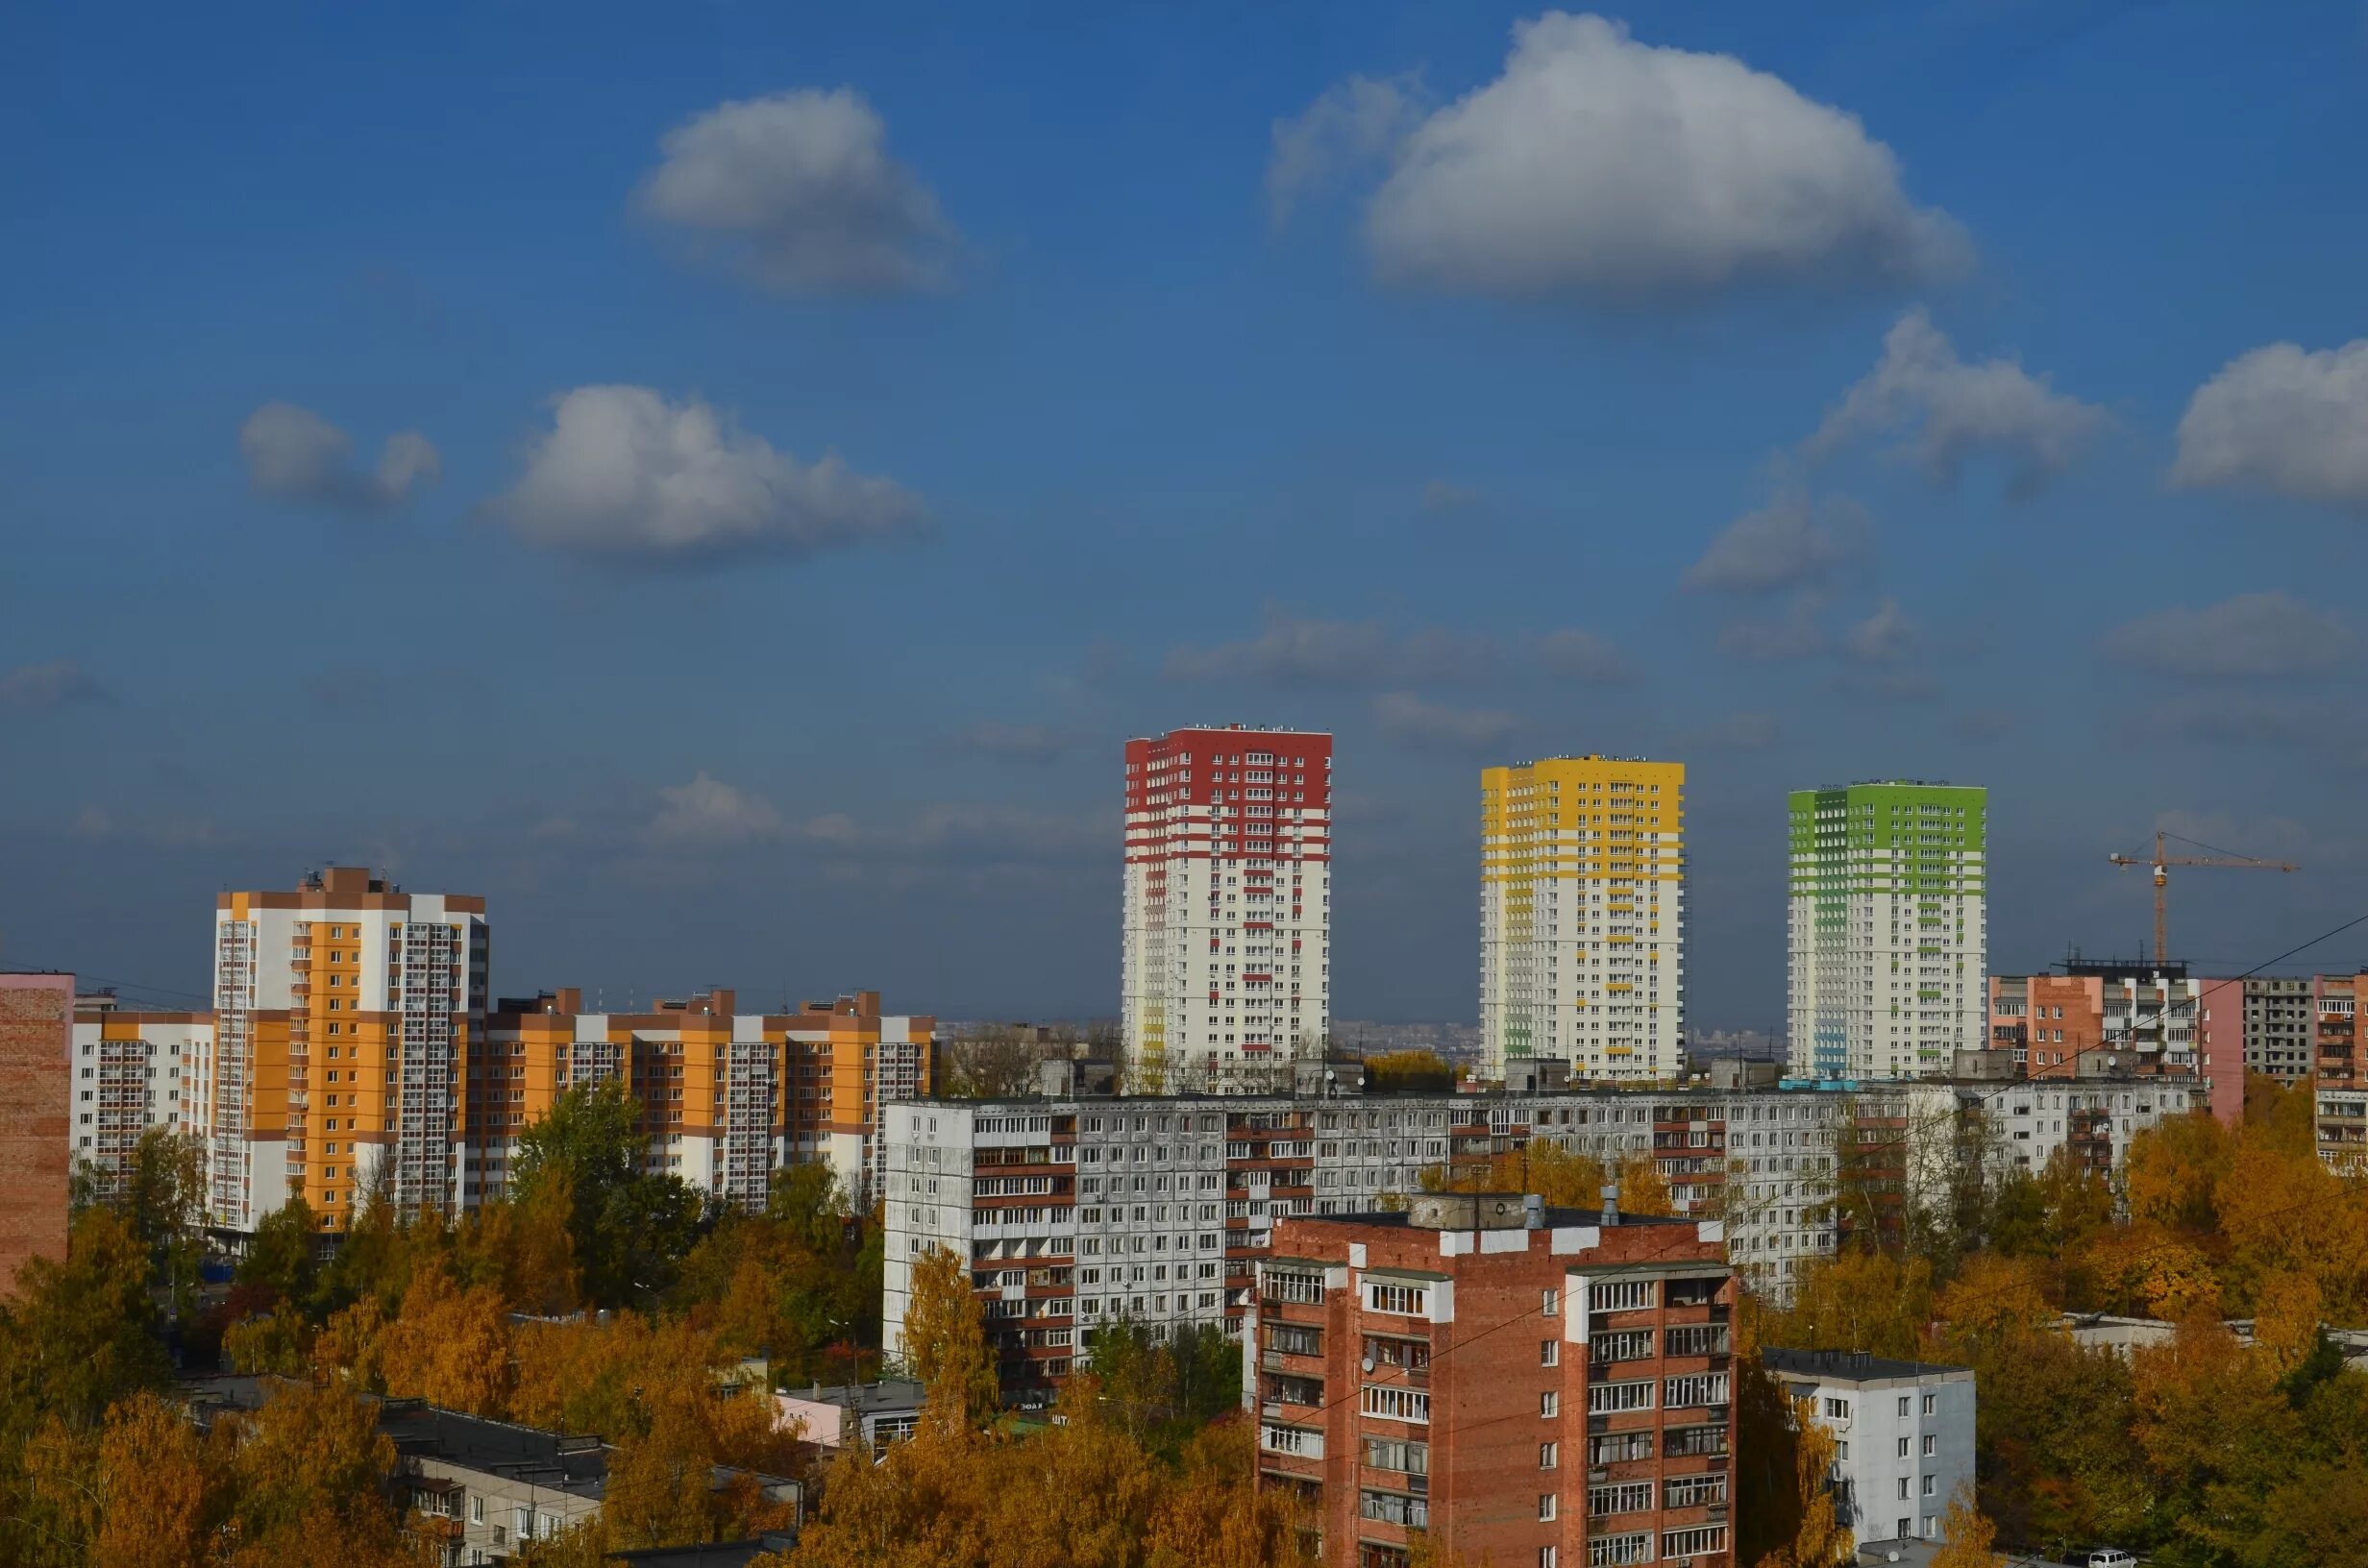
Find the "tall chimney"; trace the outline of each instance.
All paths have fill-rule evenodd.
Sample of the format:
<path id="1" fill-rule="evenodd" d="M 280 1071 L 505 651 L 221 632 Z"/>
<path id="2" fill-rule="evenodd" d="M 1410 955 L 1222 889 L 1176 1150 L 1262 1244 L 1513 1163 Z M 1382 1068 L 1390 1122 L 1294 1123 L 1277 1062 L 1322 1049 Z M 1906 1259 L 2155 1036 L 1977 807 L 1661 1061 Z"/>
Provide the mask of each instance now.
<path id="1" fill-rule="evenodd" d="M 1616 1226 L 1619 1219 L 1618 1199 L 1619 1191 L 1618 1183 L 1605 1184 L 1600 1190 L 1602 1205 L 1602 1222 L 1605 1227 Z"/>

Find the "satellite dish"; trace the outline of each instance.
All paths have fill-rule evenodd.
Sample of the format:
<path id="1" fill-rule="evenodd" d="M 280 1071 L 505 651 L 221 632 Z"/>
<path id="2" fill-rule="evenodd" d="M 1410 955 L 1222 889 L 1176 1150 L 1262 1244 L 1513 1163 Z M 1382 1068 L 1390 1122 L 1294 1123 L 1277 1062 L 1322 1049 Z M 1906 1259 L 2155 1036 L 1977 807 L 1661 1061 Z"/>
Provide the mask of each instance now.
<path id="1" fill-rule="evenodd" d="M 1369 1350 L 1363 1358 L 1362 1364 L 1364 1371 L 1369 1374 L 1373 1372 L 1376 1364 L 1374 1356 Z"/>

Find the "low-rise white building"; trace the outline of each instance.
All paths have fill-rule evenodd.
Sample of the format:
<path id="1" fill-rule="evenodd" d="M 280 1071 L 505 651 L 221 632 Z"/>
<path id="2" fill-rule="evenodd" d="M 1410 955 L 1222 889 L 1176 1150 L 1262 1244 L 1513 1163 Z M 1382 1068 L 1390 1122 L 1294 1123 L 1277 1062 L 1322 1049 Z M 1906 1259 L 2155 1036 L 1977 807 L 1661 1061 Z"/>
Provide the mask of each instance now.
<path id="1" fill-rule="evenodd" d="M 1811 1400 L 1815 1418 L 1834 1433 L 1837 1518 L 1863 1544 L 1887 1540 L 1938 1541 L 1947 1506 L 1961 1491 L 1970 1499 L 1975 1477 L 1976 1379 L 1970 1368 L 1887 1359 L 1858 1353 L 1766 1348 L 1762 1362 L 1793 1398 Z"/>

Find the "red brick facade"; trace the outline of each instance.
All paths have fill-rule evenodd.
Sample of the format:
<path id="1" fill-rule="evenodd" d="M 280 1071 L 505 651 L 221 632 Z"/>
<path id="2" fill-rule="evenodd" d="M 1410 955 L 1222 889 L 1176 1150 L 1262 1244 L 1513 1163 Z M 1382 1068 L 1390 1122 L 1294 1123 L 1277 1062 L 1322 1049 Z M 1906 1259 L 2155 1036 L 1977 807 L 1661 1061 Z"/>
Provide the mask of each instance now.
<path id="1" fill-rule="evenodd" d="M 0 1293 L 12 1288 L 19 1266 L 35 1256 L 62 1259 L 66 1250 L 71 1127 L 70 1072 L 74 987 L 70 974 L 0 973 Z"/>
<path id="2" fill-rule="evenodd" d="M 1732 1559 L 1729 1323 L 1735 1287 L 1716 1223 L 1631 1217 L 1605 1226 L 1595 1211 L 1549 1211 L 1525 1222 L 1519 1194 L 1418 1196 L 1411 1214 L 1294 1218 L 1276 1227 L 1272 1257 L 1262 1262 L 1253 1347 L 1259 1409 L 1261 1484 L 1298 1489 L 1320 1513 L 1325 1560 L 1337 1568 L 1399 1568 L 1418 1529 L 1457 1560 L 1517 1568 L 1578 1568 L 1595 1557 L 1726 1568 Z"/>

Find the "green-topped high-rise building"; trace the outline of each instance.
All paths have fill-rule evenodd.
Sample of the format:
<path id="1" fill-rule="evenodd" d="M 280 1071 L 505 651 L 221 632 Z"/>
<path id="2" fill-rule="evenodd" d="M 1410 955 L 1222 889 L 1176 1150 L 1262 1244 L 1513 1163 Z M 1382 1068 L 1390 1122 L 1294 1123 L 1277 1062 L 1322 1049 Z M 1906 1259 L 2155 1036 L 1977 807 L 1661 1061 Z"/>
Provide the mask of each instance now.
<path id="1" fill-rule="evenodd" d="M 1949 1072 L 1955 1049 L 1981 1047 L 1986 1036 L 1986 791 L 1980 788 L 1897 779 L 1790 793 L 1788 1016 L 1791 1069 L 1798 1076 L 1861 1079 L 1910 1078 Z"/>

